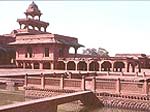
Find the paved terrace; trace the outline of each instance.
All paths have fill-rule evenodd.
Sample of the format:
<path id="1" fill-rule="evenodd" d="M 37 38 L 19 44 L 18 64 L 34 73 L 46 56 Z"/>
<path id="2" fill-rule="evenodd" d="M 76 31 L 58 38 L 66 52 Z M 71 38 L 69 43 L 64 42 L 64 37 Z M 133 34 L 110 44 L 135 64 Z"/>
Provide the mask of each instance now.
<path id="1" fill-rule="evenodd" d="M 40 73 L 47 74 L 51 74 L 56 73 L 60 74 L 63 73 L 70 72 L 74 74 L 83 73 L 87 73 L 87 71 L 81 71 L 83 72 L 76 71 L 72 71 L 58 70 L 52 70 L 40 69 L 42 70 L 38 69 L 0 69 L 0 76 L 23 76 L 27 74 L 31 75 L 42 74 Z M 91 73 L 96 73 L 94 72 L 90 71 L 92 72 L 88 72 Z"/>
<path id="2" fill-rule="evenodd" d="M 126 77 L 130 77 L 128 78 L 135 76 L 144 77 L 142 76 L 150 77 L 150 70 L 146 69 L 147 70 L 141 70 L 144 72 L 140 73 L 138 73 L 134 72 L 136 73 L 122 72 L 106 72 L 102 71 L 104 72 L 100 71 L 76 71 L 72 70 L 74 71 L 70 70 L 54 70 L 38 69 L 0 69 L 0 77 L 13 76 L 25 76 L 26 74 L 31 75 L 38 75 L 42 73 L 45 74 L 63 74 L 67 73 L 76 74 L 84 74 L 82 75 L 91 74 L 95 74 L 101 77 L 105 77 L 105 76 L 109 77 L 113 77 L 115 76 L 123 78 Z"/>

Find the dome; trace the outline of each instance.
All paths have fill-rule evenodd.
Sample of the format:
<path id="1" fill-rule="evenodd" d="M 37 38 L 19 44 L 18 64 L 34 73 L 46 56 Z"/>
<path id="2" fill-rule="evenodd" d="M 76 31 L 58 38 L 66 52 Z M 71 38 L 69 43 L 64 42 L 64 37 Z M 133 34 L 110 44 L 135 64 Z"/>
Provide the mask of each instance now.
<path id="1" fill-rule="evenodd" d="M 39 10 L 37 5 L 33 2 L 29 5 L 29 6 L 25 13 L 32 16 L 41 15 L 41 11 Z"/>

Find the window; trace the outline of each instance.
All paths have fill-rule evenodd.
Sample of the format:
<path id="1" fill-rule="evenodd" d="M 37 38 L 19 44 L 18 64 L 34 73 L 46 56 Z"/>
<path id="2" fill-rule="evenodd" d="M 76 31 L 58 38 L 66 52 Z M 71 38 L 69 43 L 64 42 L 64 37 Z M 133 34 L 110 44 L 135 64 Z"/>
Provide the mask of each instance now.
<path id="1" fill-rule="evenodd" d="M 27 57 L 32 58 L 32 48 L 31 47 L 27 47 L 27 50 L 25 51 L 27 51 L 25 55 L 26 59 Z"/>
<path id="2" fill-rule="evenodd" d="M 45 57 L 49 57 L 49 48 L 45 48 Z"/>

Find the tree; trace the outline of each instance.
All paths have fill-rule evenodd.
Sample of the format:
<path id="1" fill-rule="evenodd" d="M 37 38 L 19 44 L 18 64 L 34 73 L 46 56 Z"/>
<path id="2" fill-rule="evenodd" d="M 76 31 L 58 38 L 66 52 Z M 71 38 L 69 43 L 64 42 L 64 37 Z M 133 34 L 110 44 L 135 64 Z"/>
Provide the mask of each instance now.
<path id="1" fill-rule="evenodd" d="M 109 57 L 108 53 L 109 55 L 109 53 L 106 49 L 99 47 L 98 49 L 92 48 L 88 48 L 84 50 L 83 49 L 83 54 L 86 55 L 96 56 L 101 57 Z"/>

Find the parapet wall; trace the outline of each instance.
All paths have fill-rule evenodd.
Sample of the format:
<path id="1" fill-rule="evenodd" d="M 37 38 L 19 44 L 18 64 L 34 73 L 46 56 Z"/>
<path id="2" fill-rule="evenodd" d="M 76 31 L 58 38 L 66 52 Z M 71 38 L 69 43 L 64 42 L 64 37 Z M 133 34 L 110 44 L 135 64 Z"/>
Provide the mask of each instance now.
<path id="1" fill-rule="evenodd" d="M 43 74 L 34 76 L 30 76 L 26 75 L 25 86 L 25 96 L 28 97 L 32 97 L 37 98 L 54 96 L 62 94 L 66 94 L 75 92 L 80 91 L 90 90 L 94 92 L 96 96 L 100 99 L 100 101 L 104 106 L 115 107 L 133 109 L 138 109 L 146 111 L 150 111 L 150 102 L 149 104 L 150 98 L 150 83 L 149 76 L 128 75 L 126 76 L 125 74 L 120 77 L 117 75 L 112 74 L 108 73 L 110 74 L 100 76 L 100 74 L 97 74 L 97 76 L 93 76 L 89 75 L 87 78 L 85 75 L 82 75 L 82 78 L 75 79 L 73 78 L 65 78 L 62 74 L 61 77 L 50 77 L 46 76 Z"/>

